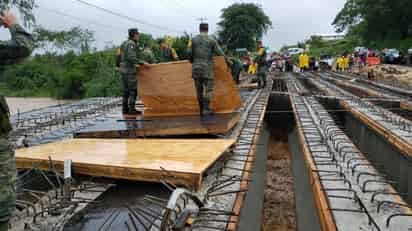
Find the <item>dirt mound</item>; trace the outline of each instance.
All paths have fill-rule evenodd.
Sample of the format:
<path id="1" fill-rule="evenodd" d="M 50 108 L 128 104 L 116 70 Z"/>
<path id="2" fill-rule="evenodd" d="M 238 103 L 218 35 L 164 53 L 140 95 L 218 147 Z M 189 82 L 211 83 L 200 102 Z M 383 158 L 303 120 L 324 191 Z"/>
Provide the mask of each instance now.
<path id="1" fill-rule="evenodd" d="M 390 65 L 384 64 L 385 65 L 381 65 L 369 67 L 364 70 L 364 74 L 366 74 L 371 72 L 373 73 L 373 77 L 376 81 L 381 82 L 399 87 L 401 87 L 405 89 L 412 89 L 412 67 L 394 65 Z"/>

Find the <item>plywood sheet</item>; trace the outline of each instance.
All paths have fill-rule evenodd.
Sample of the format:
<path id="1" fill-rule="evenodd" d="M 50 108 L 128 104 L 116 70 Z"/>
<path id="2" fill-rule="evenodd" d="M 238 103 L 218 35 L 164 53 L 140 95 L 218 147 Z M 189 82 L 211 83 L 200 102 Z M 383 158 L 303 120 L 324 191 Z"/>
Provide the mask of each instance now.
<path id="1" fill-rule="evenodd" d="M 169 172 L 178 177 L 175 183 L 181 183 L 192 186 L 196 188 L 201 182 L 202 173 L 210 167 L 235 141 L 231 139 L 204 139 L 200 140 L 170 139 L 72 139 L 59 142 L 21 149 L 16 150 L 16 160 L 17 168 L 26 169 L 32 168 L 33 164 L 37 164 L 40 169 L 49 170 L 49 156 L 50 156 L 58 170 L 63 170 L 63 161 L 70 158 L 73 162 L 74 173 L 94 176 L 154 182 L 159 182 L 159 180 L 164 173 L 161 168 L 165 169 Z"/>
<path id="2" fill-rule="evenodd" d="M 228 114 L 217 114 L 212 117 L 202 118 L 198 115 L 190 116 L 179 116 L 157 117 L 137 116 L 137 117 L 117 115 L 113 118 L 76 132 L 75 135 L 76 138 L 126 138 L 149 137 L 167 136 L 188 135 L 220 134 L 224 134 L 228 132 L 237 124 L 240 119 L 240 113 L 230 113 Z"/>
<path id="3" fill-rule="evenodd" d="M 199 111 L 194 83 L 192 76 L 192 66 L 190 62 L 185 61 L 179 62 L 165 63 L 153 65 L 149 68 L 140 68 L 138 78 L 138 90 L 139 96 L 142 100 L 146 108 L 145 115 L 153 116 L 198 115 Z M 230 72 L 223 57 L 215 57 L 215 88 L 211 105 L 212 109 L 217 113 L 229 113 L 233 112 L 241 107 L 242 103 L 238 88 L 233 80 Z"/>

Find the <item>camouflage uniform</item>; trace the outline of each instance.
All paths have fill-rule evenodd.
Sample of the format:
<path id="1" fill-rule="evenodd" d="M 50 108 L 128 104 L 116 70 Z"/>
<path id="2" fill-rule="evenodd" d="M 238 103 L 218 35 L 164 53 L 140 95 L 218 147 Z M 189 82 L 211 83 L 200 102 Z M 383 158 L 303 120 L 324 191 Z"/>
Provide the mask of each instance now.
<path id="1" fill-rule="evenodd" d="M 147 48 L 143 50 L 141 57 L 142 60 L 150 64 L 158 63 L 157 62 L 157 61 L 154 54 L 151 49 Z"/>
<path id="2" fill-rule="evenodd" d="M 145 62 L 139 59 L 139 54 L 138 43 L 130 38 L 129 40 L 125 41 L 121 46 L 121 55 L 120 72 L 122 76 L 123 86 L 123 113 L 132 113 L 135 111 L 135 107 L 137 96 L 137 70 L 136 65 L 142 64 Z"/>
<path id="3" fill-rule="evenodd" d="M 258 84 L 259 88 L 265 88 L 267 83 L 268 61 L 267 63 L 266 56 L 266 51 L 264 51 L 256 57 L 255 62 L 256 63 L 258 64 L 257 77 L 258 75 Z"/>
<path id="4" fill-rule="evenodd" d="M 191 58 L 191 62 L 193 63 L 192 70 L 192 76 L 194 80 L 197 94 L 197 97 L 201 113 L 202 116 L 204 112 L 211 113 L 209 106 L 212 97 L 214 86 L 214 66 L 213 59 L 214 55 L 220 56 L 224 56 L 224 53 L 218 44 L 217 41 L 207 34 L 202 33 L 192 39 Z"/>
<path id="5" fill-rule="evenodd" d="M 175 56 L 174 58 L 174 53 L 173 49 L 169 47 L 165 47 L 160 49 L 160 61 L 161 63 L 168 62 L 176 61 L 178 60 Z"/>
<path id="6" fill-rule="evenodd" d="M 8 135 L 12 128 L 11 127 L 9 119 L 9 109 L 5 100 L 4 96 L 0 96 L 0 231 L 7 230 L 8 228 L 8 221 L 14 210 L 16 197 L 15 192 L 16 170 L 14 152 L 12 147 L 8 140 Z M 0 65 L 14 63 L 18 60 L 23 58 L 29 56 L 33 47 L 33 41 L 30 34 L 29 34 L 20 26 L 16 24 L 10 27 L 11 37 L 11 41 L 0 41 Z"/>
<path id="7" fill-rule="evenodd" d="M 236 83 L 237 84 L 241 83 L 240 82 L 240 75 L 242 68 L 242 62 L 237 58 L 232 58 L 231 61 L 230 66 L 233 79 Z"/>

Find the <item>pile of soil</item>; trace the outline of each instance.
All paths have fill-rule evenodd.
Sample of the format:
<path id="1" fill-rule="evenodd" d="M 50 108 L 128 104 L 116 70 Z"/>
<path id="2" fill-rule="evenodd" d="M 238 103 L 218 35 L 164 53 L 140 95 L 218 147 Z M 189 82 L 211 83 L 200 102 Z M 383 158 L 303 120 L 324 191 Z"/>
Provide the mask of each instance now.
<path id="1" fill-rule="evenodd" d="M 372 71 L 373 75 L 373 78 L 378 81 L 381 82 L 392 85 L 402 87 L 406 89 L 412 89 L 412 68 L 410 67 L 405 66 L 393 65 L 384 64 L 382 65 L 372 66 L 365 69 L 364 71 L 366 75 Z"/>
<path id="2" fill-rule="evenodd" d="M 266 183 L 264 209 L 264 218 L 262 231 L 289 231 L 296 230 L 296 217 L 295 210 L 294 187 L 294 181 L 291 166 L 291 154 L 289 149 L 287 140 L 272 135 L 269 142 L 268 151 L 267 172 Z"/>

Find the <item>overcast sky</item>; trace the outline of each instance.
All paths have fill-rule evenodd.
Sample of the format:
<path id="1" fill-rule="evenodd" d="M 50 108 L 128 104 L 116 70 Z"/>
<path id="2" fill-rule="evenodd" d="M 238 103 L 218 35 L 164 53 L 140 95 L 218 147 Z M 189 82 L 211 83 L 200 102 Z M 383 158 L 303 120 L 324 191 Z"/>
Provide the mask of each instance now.
<path id="1" fill-rule="evenodd" d="M 79 25 L 95 32 L 96 42 L 95 46 L 102 48 L 106 43 L 120 44 L 127 36 L 127 28 L 137 26 L 140 31 L 158 36 L 167 34 L 176 35 L 184 31 L 195 34 L 197 30 L 200 17 L 206 18 L 210 25 L 212 32 L 216 32 L 216 24 L 220 19 L 221 9 L 226 7 L 235 2 L 252 2 L 261 4 L 265 12 L 271 19 L 273 23 L 273 27 L 264 38 L 264 42 L 272 49 L 279 49 L 282 45 L 295 43 L 306 39 L 313 34 L 333 34 L 334 30 L 331 23 L 339 10 L 343 7 L 345 0 L 251 0 L 247 1 L 231 0 L 83 0 L 135 19 L 141 23 L 134 22 L 114 16 L 82 4 L 75 0 L 36 0 L 38 7 L 35 11 L 37 24 L 52 30 L 64 30 Z M 0 32 L 0 39 L 9 38 L 3 27 Z"/>

